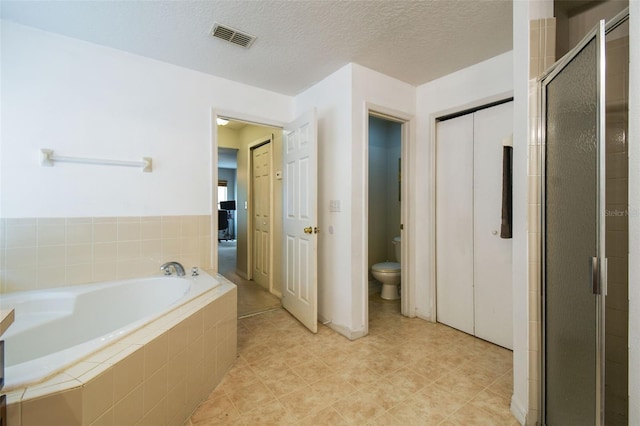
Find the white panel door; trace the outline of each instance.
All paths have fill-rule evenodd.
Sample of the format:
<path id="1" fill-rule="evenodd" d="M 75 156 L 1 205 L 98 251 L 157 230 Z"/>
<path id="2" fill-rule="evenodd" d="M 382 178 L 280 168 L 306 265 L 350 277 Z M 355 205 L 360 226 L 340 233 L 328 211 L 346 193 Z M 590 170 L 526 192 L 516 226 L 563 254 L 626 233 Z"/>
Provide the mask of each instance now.
<path id="1" fill-rule="evenodd" d="M 252 208 L 253 220 L 253 238 L 252 242 L 253 248 L 253 269 L 252 276 L 253 280 L 264 288 L 268 290 L 270 286 L 269 280 L 270 258 L 271 249 L 270 245 L 271 231 L 271 199 L 272 195 L 271 186 L 271 143 L 267 143 L 251 149 L 252 157 L 252 194 L 253 204 Z"/>
<path id="2" fill-rule="evenodd" d="M 437 123 L 436 153 L 437 157 L 436 176 L 436 265 L 437 321 L 443 323 L 470 334 L 474 334 L 473 268 L 473 114 L 463 116 Z"/>
<path id="3" fill-rule="evenodd" d="M 317 123 L 315 109 L 285 127 L 283 135 L 283 217 L 284 250 L 283 263 L 283 272 L 284 284 L 282 294 L 282 305 L 287 310 L 312 332 L 317 332 L 317 159 Z"/>
<path id="4" fill-rule="evenodd" d="M 500 238 L 502 195 L 503 141 L 511 136 L 513 127 L 513 102 L 503 104 L 474 112 L 474 115 L 474 291 L 475 333 L 476 336 L 510 349 L 512 348 L 512 240 Z"/>

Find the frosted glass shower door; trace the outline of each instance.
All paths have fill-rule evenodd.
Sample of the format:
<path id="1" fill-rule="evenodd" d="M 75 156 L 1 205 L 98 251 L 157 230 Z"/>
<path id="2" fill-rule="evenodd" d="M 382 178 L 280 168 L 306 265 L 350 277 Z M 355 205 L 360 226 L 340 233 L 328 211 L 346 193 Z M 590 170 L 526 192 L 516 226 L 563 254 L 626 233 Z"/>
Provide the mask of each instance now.
<path id="1" fill-rule="evenodd" d="M 599 425 L 602 414 L 602 386 L 603 320 L 601 286 L 604 282 L 604 164 L 602 157 L 604 150 L 601 125 L 604 69 L 598 65 L 604 56 L 604 23 L 600 23 L 574 52 L 572 58 L 565 60 L 542 81 L 542 99 L 545 106 L 543 129 L 546 135 L 544 150 L 543 248 L 544 352 L 544 424 L 551 426 L 580 425 Z"/>

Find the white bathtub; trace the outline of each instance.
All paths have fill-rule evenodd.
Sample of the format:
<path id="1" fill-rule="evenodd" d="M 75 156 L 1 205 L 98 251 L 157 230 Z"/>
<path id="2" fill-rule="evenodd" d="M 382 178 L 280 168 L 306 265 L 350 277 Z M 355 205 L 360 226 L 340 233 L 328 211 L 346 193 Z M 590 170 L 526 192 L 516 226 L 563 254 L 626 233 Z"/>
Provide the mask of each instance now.
<path id="1" fill-rule="evenodd" d="M 202 272 L 198 277 L 167 277 L 163 276 L 67 287 L 41 291 L 32 291 L 2 295 L 0 305 L 2 309 L 15 309 L 15 322 L 2 337 L 5 342 L 5 391 L 39 382 L 122 338 L 159 317 L 173 310 L 219 285 L 220 281 Z"/>

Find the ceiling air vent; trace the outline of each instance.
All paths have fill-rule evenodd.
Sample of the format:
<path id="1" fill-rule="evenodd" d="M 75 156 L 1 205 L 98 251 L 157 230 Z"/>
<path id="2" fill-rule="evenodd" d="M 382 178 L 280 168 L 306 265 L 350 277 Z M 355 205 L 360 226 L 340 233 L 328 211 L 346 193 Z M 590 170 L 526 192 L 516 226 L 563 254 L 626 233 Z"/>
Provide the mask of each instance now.
<path id="1" fill-rule="evenodd" d="M 256 37 L 252 35 L 248 34 L 227 26 L 215 23 L 211 31 L 211 36 L 218 38 L 243 47 L 248 48 L 253 44 L 256 39 Z"/>

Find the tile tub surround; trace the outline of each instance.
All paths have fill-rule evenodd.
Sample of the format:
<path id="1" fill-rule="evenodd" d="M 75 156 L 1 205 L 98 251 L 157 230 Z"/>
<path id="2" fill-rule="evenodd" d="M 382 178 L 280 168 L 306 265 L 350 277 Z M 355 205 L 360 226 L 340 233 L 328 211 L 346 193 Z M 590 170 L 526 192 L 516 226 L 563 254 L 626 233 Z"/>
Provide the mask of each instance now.
<path id="1" fill-rule="evenodd" d="M 211 268 L 211 215 L 196 215 L 192 216 L 95 217 L 65 218 L 0 218 L 0 293 L 41 289 L 122 279 L 143 277 L 157 274 L 160 265 L 167 261 L 179 261 L 186 267 L 198 266 L 204 268 Z"/>
<path id="2" fill-rule="evenodd" d="M 61 373 L 44 382 L 8 393 L 8 425 L 20 426 L 62 425 L 66 426 L 129 425 L 182 425 L 192 412 L 212 391 L 236 360 L 237 342 L 237 287 L 219 275 L 222 284 L 107 348 L 92 355 Z"/>
<path id="3" fill-rule="evenodd" d="M 541 261 L 540 256 L 542 236 L 540 226 L 541 208 L 541 141 L 538 133 L 541 120 L 539 99 L 536 78 L 548 69 L 556 60 L 556 22 L 555 17 L 530 21 L 530 73 L 529 96 L 529 128 L 534 131 L 529 132 L 530 138 L 528 142 L 528 202 L 527 233 L 529 252 L 528 266 L 529 334 L 529 345 L 528 360 L 529 374 L 528 381 L 529 409 L 528 420 L 529 424 L 534 424 L 539 420 L 540 414 L 540 399 L 542 390 L 541 373 L 542 358 L 541 347 L 541 330 L 542 326 L 541 309 Z"/>

